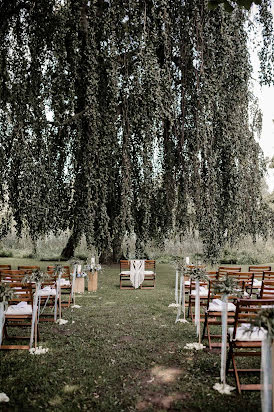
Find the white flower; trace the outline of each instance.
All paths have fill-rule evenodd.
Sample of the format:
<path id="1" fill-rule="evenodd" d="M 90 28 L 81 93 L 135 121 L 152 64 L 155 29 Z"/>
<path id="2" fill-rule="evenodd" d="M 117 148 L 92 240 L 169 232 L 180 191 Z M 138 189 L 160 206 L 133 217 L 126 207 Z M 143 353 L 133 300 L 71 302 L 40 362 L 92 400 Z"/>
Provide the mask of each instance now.
<path id="1" fill-rule="evenodd" d="M 69 322 L 67 321 L 69 320 L 60 319 L 58 319 L 56 323 L 61 324 L 59 325 L 63 325 Z"/>
<path id="2" fill-rule="evenodd" d="M 29 349 L 29 353 L 33 355 L 38 355 L 47 353 L 50 350 L 47 348 L 42 348 L 42 346 L 40 346 L 38 347 Z"/>
<path id="3" fill-rule="evenodd" d="M 223 394 L 230 395 L 231 393 L 235 388 L 230 386 L 226 384 L 219 383 L 215 383 L 215 386 L 214 384 L 213 389 L 217 390 L 219 393 Z"/>
<path id="4" fill-rule="evenodd" d="M 8 402 L 9 402 L 10 399 L 9 398 L 6 394 L 2 392 L 1 394 L 0 392 L 0 403 L 3 402 L 1 403 Z"/>
<path id="5" fill-rule="evenodd" d="M 188 349 L 192 350 L 193 349 L 197 350 L 201 350 L 207 347 L 205 346 L 204 345 L 197 342 L 193 342 L 195 343 L 189 343 L 184 346 L 184 349 Z"/>

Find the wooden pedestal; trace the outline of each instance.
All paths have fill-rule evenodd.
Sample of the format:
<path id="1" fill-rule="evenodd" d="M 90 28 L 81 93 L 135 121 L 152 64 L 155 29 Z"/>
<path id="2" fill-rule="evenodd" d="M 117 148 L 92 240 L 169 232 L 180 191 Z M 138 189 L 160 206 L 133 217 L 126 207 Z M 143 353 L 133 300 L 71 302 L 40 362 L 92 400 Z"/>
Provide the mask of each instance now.
<path id="1" fill-rule="evenodd" d="M 94 273 L 90 272 L 89 271 L 88 278 L 88 291 L 95 292 L 97 291 L 98 281 L 98 273 L 95 271 Z"/>
<path id="2" fill-rule="evenodd" d="M 74 291 L 76 293 L 84 293 L 85 287 L 85 279 L 81 277 L 77 278 L 77 277 L 75 278 Z"/>

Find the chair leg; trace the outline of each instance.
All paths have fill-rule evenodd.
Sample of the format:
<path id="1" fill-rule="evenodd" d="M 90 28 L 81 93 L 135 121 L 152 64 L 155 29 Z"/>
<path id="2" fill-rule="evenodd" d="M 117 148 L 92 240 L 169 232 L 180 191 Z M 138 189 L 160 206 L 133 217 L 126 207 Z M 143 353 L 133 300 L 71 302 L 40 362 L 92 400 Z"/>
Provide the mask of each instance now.
<path id="1" fill-rule="evenodd" d="M 239 394 L 241 394 L 241 387 L 238 373 L 235 357 L 234 353 L 232 353 L 231 357 L 232 359 L 234 374 L 236 382 L 237 389 Z"/>

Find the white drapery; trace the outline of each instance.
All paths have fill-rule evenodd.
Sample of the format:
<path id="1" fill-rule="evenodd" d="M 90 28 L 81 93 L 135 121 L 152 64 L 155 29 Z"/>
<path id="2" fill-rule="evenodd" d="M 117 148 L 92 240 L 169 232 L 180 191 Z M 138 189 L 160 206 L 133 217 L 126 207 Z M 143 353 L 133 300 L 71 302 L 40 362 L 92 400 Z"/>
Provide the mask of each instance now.
<path id="1" fill-rule="evenodd" d="M 137 288 L 143 283 L 145 274 L 144 275 L 145 269 L 145 261 L 143 260 L 130 260 L 130 280 L 132 284 L 135 289 Z"/>

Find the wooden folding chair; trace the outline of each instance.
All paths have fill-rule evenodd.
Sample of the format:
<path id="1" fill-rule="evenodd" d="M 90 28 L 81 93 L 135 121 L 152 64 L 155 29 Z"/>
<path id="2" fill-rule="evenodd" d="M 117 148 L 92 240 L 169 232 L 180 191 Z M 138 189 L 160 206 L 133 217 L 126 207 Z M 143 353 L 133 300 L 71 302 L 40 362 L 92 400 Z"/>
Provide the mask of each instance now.
<path id="1" fill-rule="evenodd" d="M 274 281 L 274 272 L 272 271 L 265 271 L 263 272 L 257 273 L 253 273 L 253 280 L 252 293 L 256 293 L 260 296 L 262 284 L 264 280 L 269 281 Z"/>
<path id="2" fill-rule="evenodd" d="M 145 260 L 145 269 L 144 276 L 145 274 L 144 281 L 140 286 L 141 289 L 152 289 L 155 287 L 156 279 L 156 264 L 155 260 Z"/>
<path id="3" fill-rule="evenodd" d="M 274 280 L 263 280 L 260 295 L 260 299 L 274 299 Z"/>
<path id="4" fill-rule="evenodd" d="M 29 328 L 31 332 L 33 312 L 33 295 L 32 286 L 29 284 L 25 284 L 13 282 L 9 284 L 14 292 L 14 297 L 9 301 L 9 305 L 7 310 L 5 314 L 5 321 L 3 331 L 3 343 L 7 340 L 21 340 L 30 339 L 30 332 L 28 336 L 12 335 L 7 334 L 10 328 Z M 11 349 L 30 349 L 30 345 L 20 344 L 2 344 L 0 349 L 4 350 Z M 39 340 L 39 333 L 37 321 L 37 312 L 35 315 L 35 326 L 34 331 L 37 336 L 34 336 L 35 340 Z"/>
<path id="5" fill-rule="evenodd" d="M 134 288 L 130 281 L 130 261 L 128 260 L 120 260 L 120 289 L 134 289 Z"/>
<path id="6" fill-rule="evenodd" d="M 263 385 L 254 383 L 242 384 L 240 381 L 240 374 L 245 373 L 257 373 L 261 371 L 260 369 L 252 369 L 238 368 L 236 361 L 236 357 L 261 357 L 261 343 L 265 336 L 265 332 L 257 328 L 254 329 L 252 333 L 248 332 L 251 323 L 256 317 L 263 305 L 267 305 L 274 306 L 274 298 L 270 299 L 242 299 L 238 300 L 236 310 L 234 326 L 228 329 L 229 341 L 229 349 L 227 361 L 227 372 L 233 372 L 236 382 L 237 389 L 239 393 L 246 390 L 261 390 Z M 231 361 L 232 361 L 233 369 L 228 369 Z"/>
<path id="7" fill-rule="evenodd" d="M 245 297 L 247 298 L 251 296 L 252 293 L 253 281 L 254 274 L 250 272 L 229 272 L 228 271 L 227 276 L 232 277 L 235 281 L 241 285 L 244 284 Z"/>
<path id="8" fill-rule="evenodd" d="M 43 282 L 40 289 L 38 293 L 39 311 L 39 322 L 54 322 L 55 320 L 54 316 L 55 302 L 57 303 L 56 311 L 57 309 L 57 314 L 61 314 L 60 301 L 59 296 L 56 296 L 57 290 L 56 286 L 57 286 L 56 276 L 51 275 L 51 279 Z M 48 309 L 48 311 L 45 310 Z"/>
<path id="9" fill-rule="evenodd" d="M 61 306 L 64 307 L 69 307 L 72 302 L 73 302 L 72 289 L 72 284 L 70 270 L 70 266 L 62 266 L 63 270 L 60 286 L 62 291 L 61 296 L 62 298 L 67 297 L 67 299 L 62 299 Z M 47 268 L 47 272 L 53 274 L 55 273 L 55 266 L 48 266 Z"/>
<path id="10" fill-rule="evenodd" d="M 223 336 L 220 334 L 211 334 L 211 326 L 218 326 L 222 325 L 222 304 L 221 299 L 223 295 L 214 293 L 214 285 L 219 282 L 216 280 L 211 280 L 209 284 L 209 290 L 207 304 L 207 308 L 205 312 L 205 317 L 203 330 L 202 339 L 208 339 L 209 349 L 221 348 L 221 344 L 220 340 Z M 228 308 L 227 321 L 228 325 L 232 325 L 234 322 L 236 307 L 235 303 L 237 300 L 237 295 L 229 295 L 228 298 Z M 243 281 L 236 281 L 239 285 L 239 289 L 245 290 L 244 289 L 245 286 Z M 219 341 L 212 342 L 212 339 Z"/>

